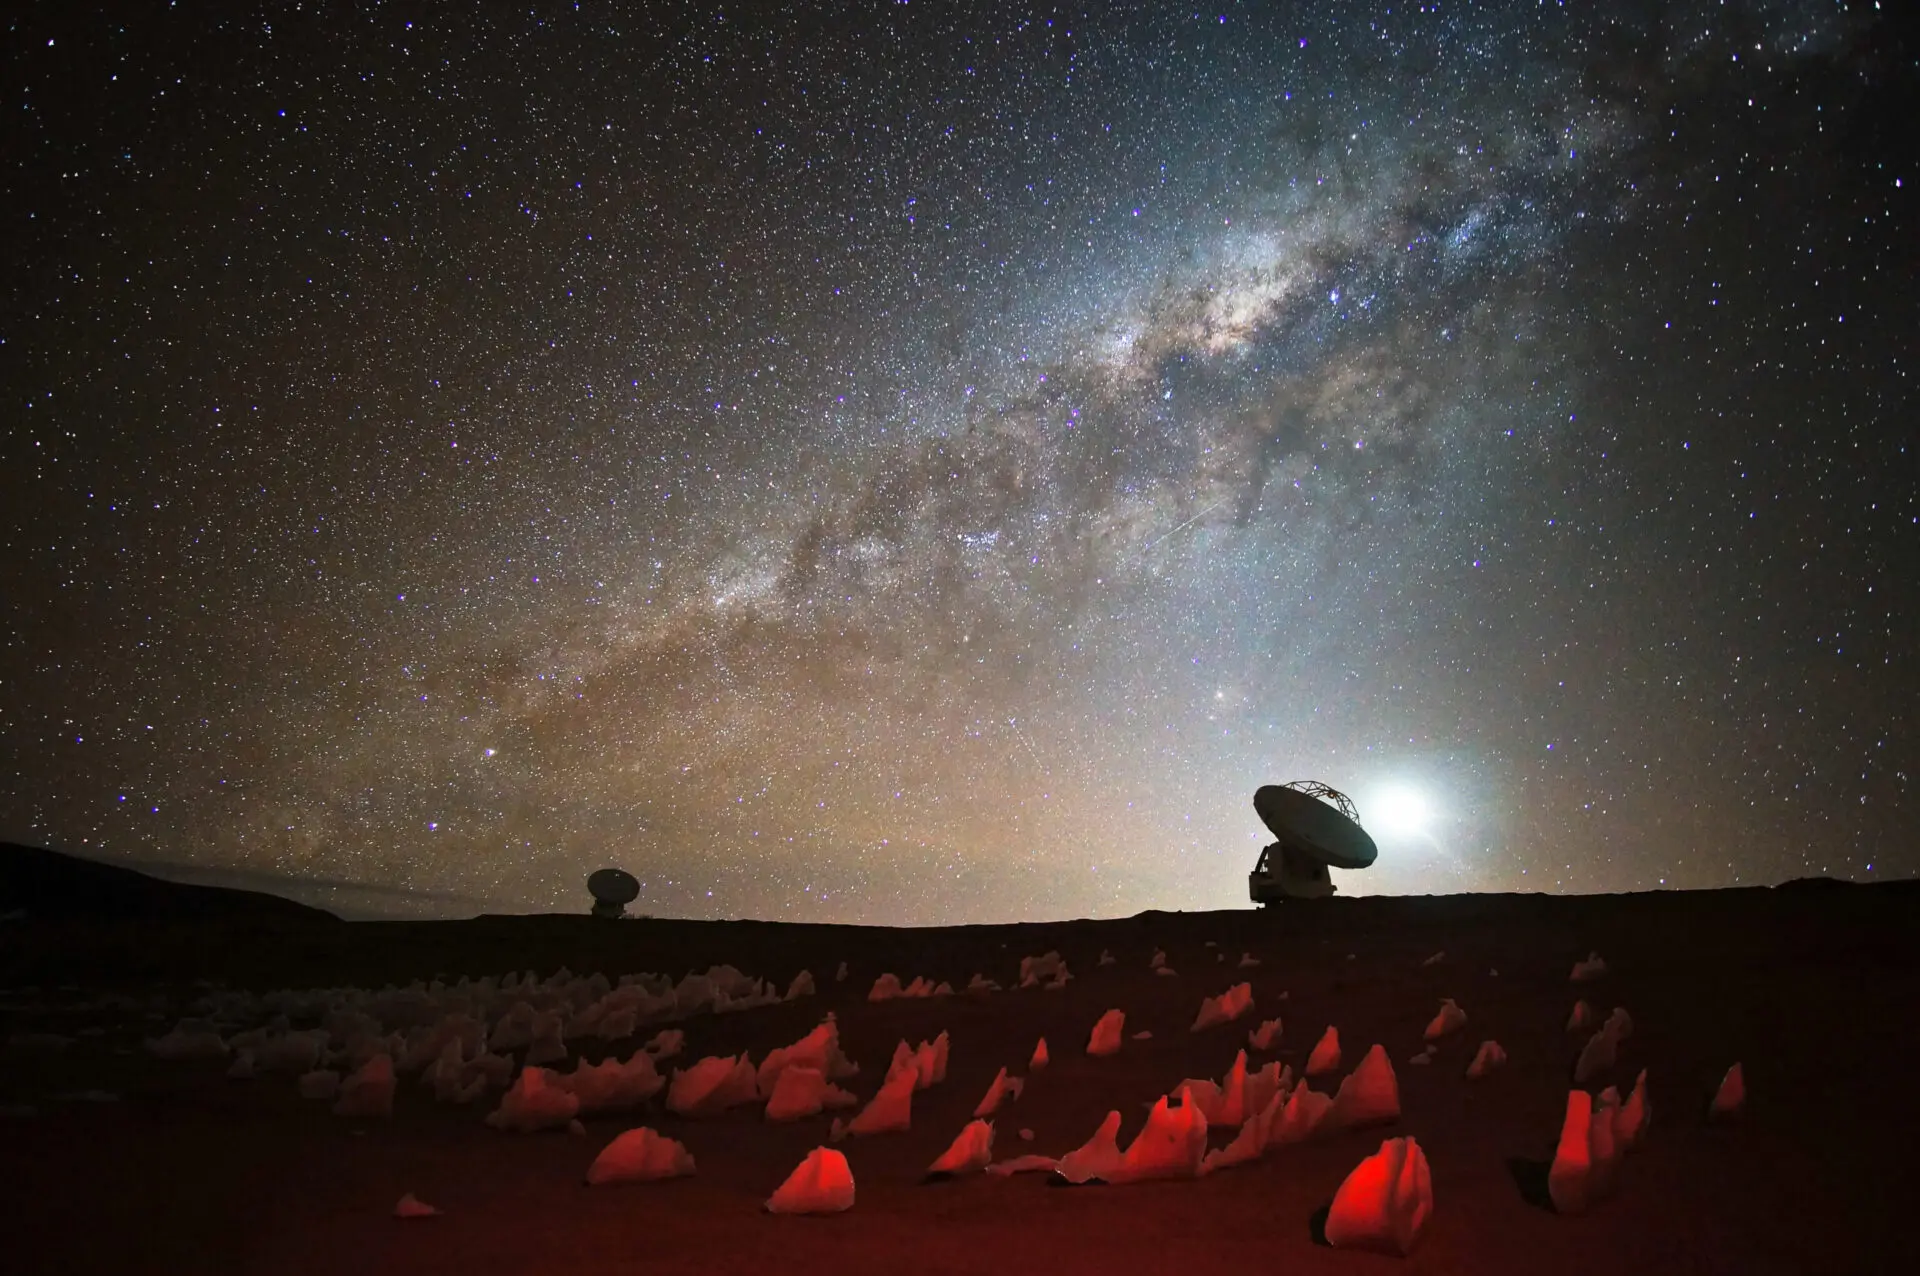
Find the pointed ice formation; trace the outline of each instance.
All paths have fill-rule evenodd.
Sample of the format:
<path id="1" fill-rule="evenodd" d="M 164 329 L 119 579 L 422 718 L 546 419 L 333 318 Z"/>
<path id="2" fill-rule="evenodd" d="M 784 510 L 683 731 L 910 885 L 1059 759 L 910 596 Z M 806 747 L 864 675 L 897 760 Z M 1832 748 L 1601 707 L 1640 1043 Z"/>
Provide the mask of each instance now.
<path id="1" fill-rule="evenodd" d="M 504 1057 L 484 1054 L 473 1060 L 463 1058 L 463 1043 L 456 1039 L 447 1042 L 440 1055 L 425 1071 L 422 1080 L 433 1089 L 437 1102 L 467 1104 L 479 1098 L 492 1084 L 495 1064 L 483 1064 L 482 1060 L 502 1059 L 510 1075 L 512 1060 Z"/>
<path id="2" fill-rule="evenodd" d="M 223 1060 L 227 1058 L 229 1046 L 207 1021 L 183 1019 L 164 1036 L 145 1041 L 147 1051 L 159 1058 L 176 1061 Z"/>
<path id="3" fill-rule="evenodd" d="M 1068 1182 L 1080 1184 L 1092 1181 L 1117 1182 L 1124 1159 L 1116 1141 L 1122 1118 L 1119 1111 L 1110 1111 L 1092 1137 L 1082 1146 L 1060 1158 L 1055 1172 Z"/>
<path id="4" fill-rule="evenodd" d="M 1002 990 L 997 982 L 987 979 L 980 973 L 976 972 L 970 979 L 965 991 L 974 995 L 983 995 Z"/>
<path id="5" fill-rule="evenodd" d="M 1273 1123 L 1279 1119 L 1281 1104 L 1277 1094 L 1262 1108 L 1255 1112 L 1241 1124 L 1234 1138 L 1225 1147 L 1205 1153 L 1202 1160 L 1201 1173 L 1210 1173 L 1215 1170 L 1252 1162 L 1262 1158 L 1269 1143 Z"/>
<path id="6" fill-rule="evenodd" d="M 1252 969 L 1261 966 L 1261 960 L 1249 952 L 1244 952 L 1237 966 L 1242 969 Z"/>
<path id="7" fill-rule="evenodd" d="M 1647 1072 L 1643 1068 L 1639 1073 L 1633 1090 L 1619 1110 L 1616 1117 L 1616 1141 L 1622 1151 L 1630 1151 L 1637 1147 L 1644 1137 L 1651 1114 L 1651 1107 L 1647 1092 Z"/>
<path id="8" fill-rule="evenodd" d="M 478 1020 L 465 1013 L 456 1012 L 444 1015 L 431 1026 L 417 1026 L 410 1033 L 396 1059 L 396 1071 L 402 1074 L 418 1073 L 429 1067 L 443 1055 L 448 1044 L 459 1041 L 464 1051 L 470 1046 L 473 1053 L 478 1053 L 484 1037 L 484 1027 Z"/>
<path id="9" fill-rule="evenodd" d="M 842 1212 L 849 1209 L 855 1201 L 855 1183 L 845 1155 L 831 1148 L 819 1147 L 811 1152 L 765 1204 L 768 1212 L 791 1214 Z"/>
<path id="10" fill-rule="evenodd" d="M 1277 1061 L 1271 1061 L 1262 1068 L 1247 1074 L 1245 1088 L 1245 1110 L 1250 1115 L 1263 1110 L 1276 1095 L 1282 1097 L 1291 1080 L 1291 1071 Z"/>
<path id="11" fill-rule="evenodd" d="M 412 1220 L 436 1217 L 442 1213 L 439 1209 L 418 1199 L 413 1193 L 405 1193 L 394 1206 L 393 1215 L 396 1219 Z"/>
<path id="12" fill-rule="evenodd" d="M 1093 1028 L 1086 1050 L 1087 1055 L 1095 1057 L 1107 1057 L 1118 1053 L 1121 1049 L 1125 1022 L 1125 1013 L 1118 1009 L 1109 1009 L 1099 1020 Z"/>
<path id="13" fill-rule="evenodd" d="M 1309 1077 L 1316 1077 L 1338 1070 L 1341 1060 L 1341 1049 L 1337 1027 L 1329 1026 L 1310 1054 L 1304 1074 Z"/>
<path id="14" fill-rule="evenodd" d="M 667 1107 L 671 1112 L 688 1117 L 708 1116 L 754 1100 L 758 1097 L 756 1072 L 746 1052 L 736 1057 L 707 1057 L 675 1073 L 668 1088 Z"/>
<path id="15" fill-rule="evenodd" d="M 836 982 L 843 982 L 848 976 L 849 972 L 848 963 L 843 960 L 838 965 L 835 977 Z"/>
<path id="16" fill-rule="evenodd" d="M 550 1011 L 536 1015 L 533 1021 L 523 1063 L 530 1065 L 541 1065 L 566 1059 L 569 1053 L 564 1041 L 564 1021 L 558 1012 Z"/>
<path id="17" fill-rule="evenodd" d="M 984 1170 L 991 1161 L 994 1130 L 991 1121 L 976 1118 L 967 1125 L 942 1156 L 932 1163 L 927 1172 L 929 1176 L 944 1175 L 960 1175 Z"/>
<path id="18" fill-rule="evenodd" d="M 602 1150 L 590 1166 L 586 1175 L 587 1184 L 593 1186 L 635 1182 L 648 1182 L 694 1175 L 695 1161 L 686 1146 L 647 1127 L 639 1127 L 620 1134 Z"/>
<path id="19" fill-rule="evenodd" d="M 1592 1025 L 1594 1013 L 1590 1004 L 1584 1000 L 1578 1000 L 1573 1008 L 1567 1023 L 1566 1031 L 1570 1033 L 1587 1030 Z"/>
<path id="20" fill-rule="evenodd" d="M 1232 987 L 1219 996 L 1204 999 L 1192 1029 L 1197 1032 L 1216 1025 L 1236 1020 L 1253 1010 L 1253 995 L 1250 983 L 1243 982 Z"/>
<path id="21" fill-rule="evenodd" d="M 1276 1048 L 1282 1034 L 1282 1020 L 1278 1018 L 1263 1021 L 1249 1036 L 1250 1048 L 1261 1051 L 1270 1051 Z"/>
<path id="22" fill-rule="evenodd" d="M 1286 1113 L 1286 1099 L 1290 1099 L 1294 1093 L 1294 1069 L 1285 1065 L 1275 1074 L 1271 1062 L 1256 1075 L 1246 1077 L 1246 1100 L 1251 1106 L 1257 1093 L 1263 1096 L 1260 1110 L 1273 1109 L 1267 1118 L 1267 1142 L 1273 1142 L 1273 1133 L 1281 1127 L 1281 1119 Z"/>
<path id="23" fill-rule="evenodd" d="M 1424 1039 L 1430 1042 L 1437 1041 L 1463 1027 L 1467 1021 L 1466 1013 L 1450 998 L 1445 998 L 1442 1002 L 1438 1012 L 1425 1028 Z"/>
<path id="24" fill-rule="evenodd" d="M 1023 1079 L 1009 1077 L 1006 1068 L 1001 1067 L 989 1089 L 974 1111 L 973 1116 L 977 1118 L 989 1117 L 995 1114 L 1003 1103 L 1018 1098 L 1024 1086 Z"/>
<path id="25" fill-rule="evenodd" d="M 1574 1067 L 1573 1078 L 1576 1085 L 1584 1085 L 1598 1074 L 1612 1067 L 1616 1063 L 1618 1041 L 1604 1029 L 1591 1035 L 1583 1047 Z"/>
<path id="26" fill-rule="evenodd" d="M 917 1049 L 909 1048 L 904 1040 L 898 1044 L 887 1073 L 888 1082 L 902 1072 L 911 1073 L 915 1079 L 914 1089 L 923 1090 L 945 1079 L 950 1048 L 948 1034 L 944 1031 L 932 1042 L 921 1041 Z"/>
<path id="27" fill-rule="evenodd" d="M 1505 1064 L 1507 1058 L 1505 1050 L 1495 1041 L 1488 1040 L 1481 1043 L 1465 1074 L 1468 1079 L 1481 1079 L 1493 1070 Z"/>
<path id="28" fill-rule="evenodd" d="M 1721 1120 L 1736 1117 L 1742 1112 L 1745 1100 L 1744 1074 L 1741 1062 L 1735 1062 L 1723 1077 L 1710 1106 L 1709 1119 Z"/>
<path id="29" fill-rule="evenodd" d="M 341 1080 L 339 1072 L 329 1069 L 316 1069 L 300 1075 L 297 1083 L 298 1091 L 302 1098 L 313 1100 L 331 1100 L 337 1096 Z"/>
<path id="30" fill-rule="evenodd" d="M 1219 1089 L 1220 1097 L 1218 1107 L 1210 1111 L 1202 1110 L 1209 1123 L 1230 1128 L 1240 1127 L 1250 1116 L 1257 1114 L 1258 1108 L 1249 1106 L 1247 1096 L 1247 1056 L 1245 1050 L 1240 1050 Z"/>
<path id="31" fill-rule="evenodd" d="M 1164 950 L 1156 949 L 1150 959 L 1150 969 L 1159 969 L 1165 967 L 1167 960 Z"/>
<path id="32" fill-rule="evenodd" d="M 1584 1090 L 1576 1089 L 1569 1092 L 1562 1130 L 1548 1178 L 1549 1196 L 1557 1212 L 1569 1215 L 1583 1213 L 1592 1200 L 1592 1117 L 1591 1096 Z"/>
<path id="33" fill-rule="evenodd" d="M 816 991 L 815 982 L 810 970 L 802 970 L 792 980 L 785 995 L 785 1000 L 794 1000 L 804 996 L 814 995 Z"/>
<path id="34" fill-rule="evenodd" d="M 1036 1072 L 1042 1070 L 1048 1065 L 1049 1057 L 1045 1037 L 1040 1037 L 1029 1062 L 1029 1073 Z"/>
<path id="35" fill-rule="evenodd" d="M 1247 1085 L 1246 1054 L 1244 1050 L 1239 1052 L 1225 1079 L 1219 1083 L 1206 1079 L 1185 1079 L 1167 1096 L 1198 1108 L 1210 1126 L 1237 1127 L 1256 1110 L 1248 1104 L 1246 1096 Z"/>
<path id="36" fill-rule="evenodd" d="M 1291 1089 L 1277 1124 L 1270 1130 L 1269 1145 L 1283 1145 L 1304 1142 L 1313 1137 L 1320 1129 L 1333 1105 L 1332 1097 L 1312 1090 L 1304 1080 Z"/>
<path id="37" fill-rule="evenodd" d="M 1411 1251 L 1432 1212 L 1431 1176 L 1426 1159 L 1415 1138 L 1390 1139 L 1347 1176 L 1335 1196 L 1325 1223 L 1325 1239 L 1335 1248 L 1366 1249 L 1404 1256 Z"/>
<path id="38" fill-rule="evenodd" d="M 296 1075 L 313 1070 L 319 1066 L 321 1055 L 327 1044 L 328 1034 L 324 1028 L 309 1031 L 280 1033 L 265 1040 L 255 1051 L 256 1070 L 261 1073 L 282 1072 Z"/>
<path id="39" fill-rule="evenodd" d="M 1574 1078 L 1576 1085 L 1583 1085 L 1592 1078 L 1615 1065 L 1619 1044 L 1632 1032 L 1632 1023 L 1624 1008 L 1616 1008 L 1599 1030 L 1590 1037 L 1575 1063 Z"/>
<path id="40" fill-rule="evenodd" d="M 1171 1107 L 1164 1096 L 1158 1100 L 1149 1114 L 1146 1125 L 1126 1151 L 1119 1172 L 1121 1180 L 1130 1182 L 1156 1179 L 1197 1177 L 1206 1151 L 1208 1123 L 1204 1115 L 1184 1091 L 1179 1108 Z"/>
<path id="41" fill-rule="evenodd" d="M 389 1055 L 375 1054 L 343 1081 L 333 1110 L 336 1115 L 351 1117 L 388 1117 L 392 1115 L 396 1084 L 393 1062 Z"/>
<path id="42" fill-rule="evenodd" d="M 531 1042 L 533 1022 L 538 1012 L 530 1002 L 518 1000 L 499 1019 L 494 1025 L 488 1040 L 489 1049 L 502 1053 L 524 1048 Z"/>
<path id="43" fill-rule="evenodd" d="M 1590 1184 L 1589 1195 L 1592 1200 L 1602 1199 L 1611 1194 L 1616 1170 L 1621 1152 L 1616 1133 L 1617 1116 L 1621 1103 L 1617 1089 L 1610 1086 L 1604 1090 L 1592 1110 L 1589 1127 Z"/>
<path id="44" fill-rule="evenodd" d="M 1110 950 L 1103 949 L 1101 953 L 1097 964 L 1102 967 L 1110 966 L 1116 964 L 1117 960 L 1113 955 Z"/>
<path id="45" fill-rule="evenodd" d="M 526 1133 L 563 1126 L 578 1114 L 578 1098 L 562 1086 L 556 1073 L 541 1067 L 524 1067 L 514 1084 L 503 1096 L 499 1107 L 486 1117 L 486 1123 L 497 1129 Z"/>
<path id="46" fill-rule="evenodd" d="M 882 974 L 875 982 L 868 995 L 868 1002 L 880 1002 L 898 999 L 904 995 L 904 990 L 897 975 L 888 972 Z"/>
<path id="47" fill-rule="evenodd" d="M 643 1049 L 658 1062 L 675 1057 L 684 1049 L 685 1031 L 680 1029 L 663 1029 L 643 1045 Z"/>
<path id="48" fill-rule="evenodd" d="M 1220 1109 L 1224 1094 L 1221 1084 L 1210 1079 L 1200 1078 L 1186 1078 L 1177 1083 L 1166 1095 L 1170 1102 L 1179 1101 L 1184 1090 L 1188 1099 L 1212 1120 L 1211 1114 Z"/>
<path id="49" fill-rule="evenodd" d="M 1066 963 L 1057 952 L 1051 951 L 1040 957 L 1022 958 L 1019 987 L 1024 988 L 1038 987 L 1056 991 L 1063 990 L 1072 977 Z"/>
<path id="50" fill-rule="evenodd" d="M 510 1084 L 515 1074 L 515 1063 L 511 1057 L 484 1050 L 467 1062 L 467 1072 L 483 1079 L 488 1088 L 498 1087 L 503 1088 Z"/>
<path id="51" fill-rule="evenodd" d="M 771 1095 L 783 1070 L 791 1066 L 805 1066 L 820 1072 L 829 1079 L 836 1080 L 855 1075 L 858 1070 L 840 1050 L 837 1022 L 831 1014 L 804 1038 L 790 1046 L 775 1048 L 763 1061 L 756 1072 L 756 1091 L 763 1097 Z"/>
<path id="52" fill-rule="evenodd" d="M 1607 965 L 1597 952 L 1591 952 L 1586 960 L 1575 962 L 1570 977 L 1571 982 L 1587 982 L 1598 979 L 1607 973 Z"/>
<path id="53" fill-rule="evenodd" d="M 912 1096 L 917 1087 L 918 1071 L 910 1068 L 899 1071 L 887 1080 L 873 1099 L 847 1126 L 848 1132 L 859 1135 L 904 1131 L 911 1129 Z"/>
<path id="54" fill-rule="evenodd" d="M 772 1122 L 788 1122 L 816 1115 L 828 1107 L 847 1107 L 858 1103 L 856 1098 L 828 1082 L 821 1070 L 805 1065 L 793 1065 L 781 1070 L 764 1112 L 765 1120 Z"/>
<path id="55" fill-rule="evenodd" d="M 1401 1112 L 1396 1076 L 1383 1046 L 1374 1044 L 1357 1068 L 1342 1081 L 1335 1096 L 1329 1119 L 1335 1128 L 1346 1129 L 1391 1122 L 1399 1119 Z"/>
<path id="56" fill-rule="evenodd" d="M 641 1008 L 637 1005 L 622 1005 L 604 1011 L 593 1026 L 593 1032 L 588 1034 L 582 1025 L 578 1030 L 579 1035 L 595 1035 L 609 1041 L 623 1040 L 632 1036 L 639 1026 Z M 569 1025 L 569 1035 L 575 1035 L 575 1025 Z"/>
<path id="57" fill-rule="evenodd" d="M 625 1063 L 612 1055 L 596 1066 L 580 1059 L 572 1073 L 559 1075 L 559 1083 L 577 1097 L 581 1114 L 631 1109 L 651 1098 L 666 1086 L 651 1056 L 643 1050 L 636 1050 Z"/>
<path id="58" fill-rule="evenodd" d="M 931 1044 L 922 1042 L 918 1057 L 920 1076 L 918 1088 L 924 1089 L 944 1081 L 947 1074 L 950 1051 L 950 1040 L 948 1032 L 943 1030 Z"/>

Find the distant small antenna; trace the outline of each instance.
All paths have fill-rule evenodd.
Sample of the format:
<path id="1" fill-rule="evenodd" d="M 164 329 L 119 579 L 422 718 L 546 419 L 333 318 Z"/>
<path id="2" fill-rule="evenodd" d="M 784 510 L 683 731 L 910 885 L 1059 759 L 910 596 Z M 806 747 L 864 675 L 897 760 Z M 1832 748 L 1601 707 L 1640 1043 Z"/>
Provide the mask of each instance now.
<path id="1" fill-rule="evenodd" d="M 595 902 L 590 913 L 595 917 L 617 919 L 625 915 L 625 906 L 637 898 L 641 886 L 634 876 L 621 869 L 608 867 L 594 872 L 587 880 L 587 887 Z"/>

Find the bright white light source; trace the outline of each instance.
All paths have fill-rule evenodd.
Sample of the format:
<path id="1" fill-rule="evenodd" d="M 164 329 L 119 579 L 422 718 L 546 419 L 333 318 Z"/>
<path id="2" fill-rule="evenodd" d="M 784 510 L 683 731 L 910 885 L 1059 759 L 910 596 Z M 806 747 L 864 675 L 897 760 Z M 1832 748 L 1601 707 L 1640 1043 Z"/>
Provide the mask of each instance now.
<path id="1" fill-rule="evenodd" d="M 1374 797 L 1370 810 L 1362 812 L 1363 822 L 1383 834 L 1405 836 L 1426 834 L 1432 818 L 1432 811 L 1425 797 L 1416 791 L 1405 787 L 1393 787 L 1381 791 Z"/>

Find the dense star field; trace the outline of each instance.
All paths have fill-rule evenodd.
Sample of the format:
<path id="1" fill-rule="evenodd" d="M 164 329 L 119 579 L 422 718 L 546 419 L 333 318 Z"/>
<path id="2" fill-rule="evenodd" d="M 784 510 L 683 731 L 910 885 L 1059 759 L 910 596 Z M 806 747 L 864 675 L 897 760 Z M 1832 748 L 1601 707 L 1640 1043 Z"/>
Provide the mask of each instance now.
<path id="1" fill-rule="evenodd" d="M 1256 784 L 1317 777 L 1351 793 L 1382 852 L 1344 891 L 1627 890 L 1920 872 L 1920 625 L 1915 40 L 1873 3 L 1005 7 L 916 3 L 772 7 L 179 5 L 100 16 L 61 5 L 7 18 L 0 75 L 4 599 L 0 835 L 355 907 L 456 912 L 584 906 L 583 873 L 619 863 L 646 884 L 636 910 L 672 915 L 927 923 L 1235 906 L 1265 832 L 1249 805 Z"/>

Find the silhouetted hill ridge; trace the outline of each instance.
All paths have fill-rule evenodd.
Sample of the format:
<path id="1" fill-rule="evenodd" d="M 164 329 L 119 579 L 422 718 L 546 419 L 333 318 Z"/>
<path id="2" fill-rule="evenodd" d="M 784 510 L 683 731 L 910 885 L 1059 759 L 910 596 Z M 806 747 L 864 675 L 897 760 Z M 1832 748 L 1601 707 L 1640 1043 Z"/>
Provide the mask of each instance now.
<path id="1" fill-rule="evenodd" d="M 275 895 L 237 889 L 170 882 L 132 869 L 37 847 L 0 842 L 0 914 L 22 913 L 31 920 L 187 920 L 338 921 L 334 914 Z"/>

